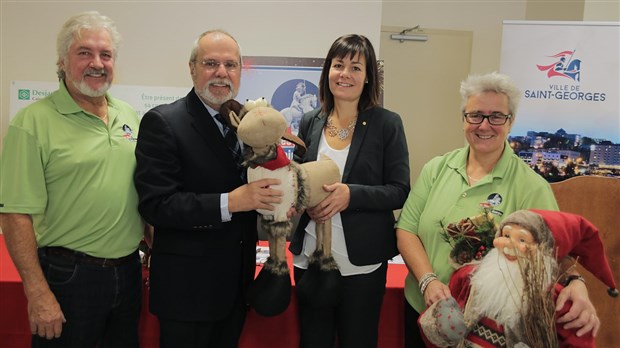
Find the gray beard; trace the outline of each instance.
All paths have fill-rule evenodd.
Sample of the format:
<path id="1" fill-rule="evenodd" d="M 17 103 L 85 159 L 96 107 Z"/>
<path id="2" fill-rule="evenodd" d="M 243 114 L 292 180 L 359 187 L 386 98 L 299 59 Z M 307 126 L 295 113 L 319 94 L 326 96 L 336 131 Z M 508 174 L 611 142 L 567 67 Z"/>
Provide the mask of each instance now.
<path id="1" fill-rule="evenodd" d="M 209 85 L 216 81 L 210 80 L 205 85 L 202 89 L 197 91 L 201 98 L 205 101 L 212 104 L 216 105 L 220 105 L 227 101 L 232 99 L 236 97 L 237 93 L 231 81 L 225 81 L 230 87 L 230 91 L 226 95 L 219 97 L 215 95 L 209 91 Z M 217 80 L 218 82 L 222 82 L 222 80 Z"/>
<path id="2" fill-rule="evenodd" d="M 71 81 L 76 89 L 77 89 L 83 94 L 90 97 L 101 97 L 105 95 L 107 91 L 110 87 L 110 83 L 107 83 L 99 89 L 96 90 L 91 88 L 83 81 L 78 82 L 76 81 Z"/>
<path id="3" fill-rule="evenodd" d="M 80 93 L 89 97 L 100 97 L 104 96 L 111 86 L 111 83 L 107 82 L 99 89 L 93 89 L 87 85 L 84 80 L 84 76 L 81 76 L 80 80 L 74 79 L 68 70 L 65 74 L 66 75 L 65 80 L 72 84 Z M 105 74 L 105 70 L 100 70 L 103 71 Z M 97 72 L 101 72 L 96 70 L 95 70 Z"/>

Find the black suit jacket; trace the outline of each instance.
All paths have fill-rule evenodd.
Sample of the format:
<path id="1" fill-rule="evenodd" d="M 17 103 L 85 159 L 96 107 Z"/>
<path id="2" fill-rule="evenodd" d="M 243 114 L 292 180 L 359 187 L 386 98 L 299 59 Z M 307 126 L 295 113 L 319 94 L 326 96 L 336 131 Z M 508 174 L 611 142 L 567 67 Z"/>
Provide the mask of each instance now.
<path id="1" fill-rule="evenodd" d="M 193 90 L 186 97 L 171 104 L 158 106 L 145 114 L 142 119 L 136 148 L 137 168 L 135 174 L 135 183 L 139 196 L 139 210 L 144 219 L 155 227 L 150 274 L 150 309 L 154 314 L 168 319 L 188 321 L 219 320 L 229 313 L 237 295 L 245 290 L 254 277 L 255 267 L 255 250 L 257 237 L 255 212 L 235 213 L 230 222 L 222 223 L 220 208 L 220 194 L 234 190 L 243 184 L 232 156 L 215 122 Z"/>
<path id="2" fill-rule="evenodd" d="M 342 182 L 348 184 L 350 191 L 350 202 L 348 208 L 341 212 L 346 245 L 350 261 L 356 265 L 365 265 L 383 262 L 398 254 L 394 227 L 395 219 L 392 211 L 402 208 L 410 189 L 410 177 L 408 149 L 402 121 L 398 114 L 379 107 L 374 107 L 359 114 L 342 177 Z M 300 124 L 299 136 L 306 144 L 308 150 L 300 162 L 316 160 L 320 141 L 327 117 L 321 110 L 317 109 L 304 115 Z M 290 249 L 293 254 L 301 254 L 305 229 L 309 221 L 309 216 L 305 213 L 300 219 L 298 226 L 291 240 Z"/>

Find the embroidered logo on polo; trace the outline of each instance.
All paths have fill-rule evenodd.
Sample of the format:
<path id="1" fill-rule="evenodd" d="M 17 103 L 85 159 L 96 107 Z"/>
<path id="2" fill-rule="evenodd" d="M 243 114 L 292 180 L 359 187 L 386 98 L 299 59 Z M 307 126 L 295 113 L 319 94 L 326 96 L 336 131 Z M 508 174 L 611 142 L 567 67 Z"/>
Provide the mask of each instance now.
<path id="1" fill-rule="evenodd" d="M 487 201 L 483 202 L 479 204 L 484 208 L 490 209 L 491 213 L 498 216 L 502 216 L 503 215 L 503 211 L 493 208 L 501 205 L 503 201 L 503 197 L 498 193 L 492 193 L 487 197 Z"/>
<path id="2" fill-rule="evenodd" d="M 122 137 L 127 140 L 135 142 L 138 139 L 133 136 L 133 131 L 129 125 L 125 124 L 122 127 L 122 129 L 124 133 Z"/>
<path id="3" fill-rule="evenodd" d="M 487 201 L 491 206 L 495 207 L 499 206 L 502 202 L 503 200 L 502 196 L 498 193 L 492 193 L 487 197 Z"/>

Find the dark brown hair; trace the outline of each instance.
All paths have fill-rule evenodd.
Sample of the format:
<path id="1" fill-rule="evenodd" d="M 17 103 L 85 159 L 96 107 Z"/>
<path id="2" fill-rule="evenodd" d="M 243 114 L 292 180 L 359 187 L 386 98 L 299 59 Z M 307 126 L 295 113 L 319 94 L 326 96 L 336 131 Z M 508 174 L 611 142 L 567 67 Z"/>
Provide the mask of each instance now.
<path id="1" fill-rule="evenodd" d="M 334 41 L 326 56 L 319 82 L 319 93 L 323 111 L 328 114 L 334 109 L 334 98 L 329 88 L 329 72 L 333 59 L 341 59 L 347 57 L 353 58 L 358 54 L 365 57 L 366 65 L 366 80 L 368 81 L 364 86 L 358 106 L 359 111 L 366 110 L 379 104 L 380 92 L 380 87 L 377 61 L 374 49 L 371 43 L 365 36 L 356 34 L 348 34 L 340 37 Z"/>

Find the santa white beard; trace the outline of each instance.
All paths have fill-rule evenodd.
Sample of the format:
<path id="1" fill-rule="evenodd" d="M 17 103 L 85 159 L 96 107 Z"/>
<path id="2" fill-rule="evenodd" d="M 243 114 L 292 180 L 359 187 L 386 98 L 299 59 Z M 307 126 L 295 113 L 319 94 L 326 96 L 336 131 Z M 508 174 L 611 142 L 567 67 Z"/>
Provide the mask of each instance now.
<path id="1" fill-rule="evenodd" d="M 518 262 L 513 262 L 509 261 L 498 250 L 494 248 L 486 255 L 473 273 L 471 281 L 473 297 L 470 301 L 471 310 L 476 313 L 484 317 L 487 317 L 506 327 L 514 327 L 518 322 L 520 310 L 522 309 L 524 282 Z"/>
<path id="2" fill-rule="evenodd" d="M 523 295 L 525 286 L 521 268 L 518 261 L 509 261 L 499 250 L 494 248 L 485 256 L 474 272 L 471 279 L 472 295 L 470 302 L 471 310 L 475 313 L 493 320 L 506 328 L 515 328 L 528 303 Z M 544 265 L 547 283 L 551 284 L 555 261 L 552 256 L 544 255 Z"/>

